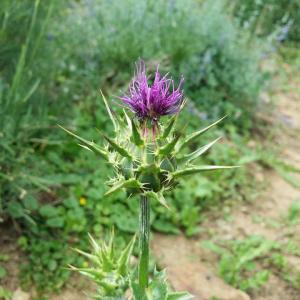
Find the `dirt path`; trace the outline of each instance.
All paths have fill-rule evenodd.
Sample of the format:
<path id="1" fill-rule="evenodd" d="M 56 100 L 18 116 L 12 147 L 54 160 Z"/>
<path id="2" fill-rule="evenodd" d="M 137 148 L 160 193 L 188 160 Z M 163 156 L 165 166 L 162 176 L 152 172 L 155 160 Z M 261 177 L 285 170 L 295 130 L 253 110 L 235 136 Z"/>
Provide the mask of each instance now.
<path id="1" fill-rule="evenodd" d="M 226 284 L 218 276 L 218 256 L 200 246 L 202 241 L 207 239 L 207 234 L 203 234 L 193 239 L 187 239 L 183 237 L 156 235 L 153 244 L 153 250 L 160 264 L 166 267 L 169 279 L 176 290 L 187 290 L 194 294 L 196 300 L 210 300 L 214 299 L 223 300 L 300 300 L 300 292 L 292 287 L 277 274 L 272 274 L 268 282 L 260 290 L 248 295 Z M 263 170 L 260 180 L 267 184 L 266 191 L 253 203 L 244 203 L 235 207 L 230 216 L 230 221 L 226 221 L 222 218 L 210 218 L 206 223 L 202 224 L 203 232 L 214 232 L 211 236 L 214 240 L 235 240 L 254 235 L 261 235 L 270 240 L 284 241 L 292 238 L 288 235 L 295 236 L 300 233 L 300 227 L 294 226 L 292 234 L 290 228 L 277 228 L 268 224 L 272 222 L 282 223 L 282 218 L 287 215 L 290 206 L 296 201 L 300 201 L 300 190 L 294 187 L 274 170 Z M 279 145 L 281 149 L 280 158 L 294 167 L 300 168 L 300 82 L 296 78 L 287 82 L 288 86 L 274 83 L 275 89 L 272 95 L 276 100 L 275 114 L 272 118 L 274 124 L 280 123 L 280 128 L 276 133 L 273 142 Z M 300 268 L 300 258 L 295 256 L 288 256 L 288 260 L 294 270 Z M 300 183 L 300 175 L 293 174 L 296 183 Z M 285 86 L 283 91 L 275 88 Z"/>

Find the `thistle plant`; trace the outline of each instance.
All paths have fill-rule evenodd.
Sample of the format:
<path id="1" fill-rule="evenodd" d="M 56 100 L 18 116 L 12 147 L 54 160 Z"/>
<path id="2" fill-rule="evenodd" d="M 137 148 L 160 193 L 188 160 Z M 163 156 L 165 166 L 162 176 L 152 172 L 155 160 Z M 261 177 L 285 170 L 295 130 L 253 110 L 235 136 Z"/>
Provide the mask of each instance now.
<path id="1" fill-rule="evenodd" d="M 157 280 L 161 282 L 162 275 L 156 276 L 149 284 L 149 248 L 150 226 L 150 201 L 157 201 L 168 209 L 168 204 L 163 195 L 174 188 L 182 177 L 199 173 L 221 169 L 233 168 L 233 166 L 199 165 L 195 163 L 197 159 L 211 148 L 219 139 L 215 140 L 191 153 L 187 154 L 184 149 L 208 130 L 223 120 L 222 118 L 207 127 L 186 136 L 176 133 L 175 129 L 179 113 L 184 106 L 185 100 L 182 88 L 183 78 L 180 79 L 179 85 L 175 88 L 174 81 L 165 75 L 161 76 L 157 67 L 152 84 L 149 84 L 149 78 L 146 73 L 145 63 L 139 60 L 134 76 L 127 93 L 118 98 L 124 108 L 122 115 L 116 115 L 101 92 L 102 96 L 108 114 L 114 127 L 114 136 L 110 137 L 100 132 L 104 142 L 103 146 L 85 139 L 64 128 L 63 129 L 79 140 L 81 146 L 95 152 L 114 168 L 115 177 L 106 182 L 109 188 L 105 195 L 110 195 L 122 189 L 126 190 L 129 196 L 135 195 L 139 196 L 140 208 L 139 225 L 139 248 L 138 281 L 131 284 L 136 299 L 189 299 L 188 293 L 174 294 L 169 297 L 167 291 L 163 298 L 151 297 L 151 287 L 155 286 Z M 168 118 L 167 122 L 162 123 L 162 118 Z"/>

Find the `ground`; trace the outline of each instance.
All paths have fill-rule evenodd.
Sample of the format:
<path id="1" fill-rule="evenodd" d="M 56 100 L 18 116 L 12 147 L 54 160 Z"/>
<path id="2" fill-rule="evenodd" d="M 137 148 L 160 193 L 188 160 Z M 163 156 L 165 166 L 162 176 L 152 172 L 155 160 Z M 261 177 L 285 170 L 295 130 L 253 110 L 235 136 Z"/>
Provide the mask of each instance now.
<path id="1" fill-rule="evenodd" d="M 187 290 L 194 295 L 196 300 L 210 300 L 214 299 L 225 300 L 300 300 L 300 293 L 277 274 L 273 273 L 265 286 L 258 291 L 247 294 L 226 284 L 218 275 L 218 256 L 202 246 L 201 242 L 212 237 L 216 240 L 235 240 L 254 235 L 261 235 L 266 238 L 283 242 L 287 239 L 293 239 L 300 231 L 299 225 L 292 228 L 283 226 L 279 228 L 271 225 L 280 221 L 287 213 L 293 201 L 300 200 L 300 190 L 289 183 L 274 169 L 257 168 L 254 166 L 253 174 L 256 178 L 257 182 L 264 183 L 266 187 L 263 193 L 254 201 L 239 203 L 230 209 L 230 218 L 226 218 L 222 215 L 213 213 L 207 217 L 201 225 L 202 229 L 200 234 L 195 237 L 188 239 L 183 236 L 168 236 L 155 233 L 152 242 L 152 250 L 160 266 L 167 268 L 168 277 L 172 286 L 177 290 Z M 277 128 L 271 142 L 276 144 L 281 148 L 280 156 L 282 160 L 295 167 L 300 168 L 300 105 L 299 94 L 300 84 L 296 79 L 291 78 L 283 84 L 275 81 L 271 96 L 275 100 L 276 106 L 275 111 L 267 119 Z M 22 292 L 18 287 L 17 270 L 22 258 L 14 242 L 15 238 L 13 234 L 6 231 L 2 234 L 3 250 L 12 257 L 9 276 L 4 285 L 10 289 L 15 290 L 13 300 L 28 300 L 33 298 L 29 293 Z M 78 288 L 78 280 L 72 280 L 60 295 L 51 297 L 55 300 L 81 300 L 90 299 L 82 292 L 88 288 Z M 288 260 L 294 270 L 300 267 L 299 256 L 289 255 Z M 294 174 L 296 181 L 300 182 L 300 175 Z"/>

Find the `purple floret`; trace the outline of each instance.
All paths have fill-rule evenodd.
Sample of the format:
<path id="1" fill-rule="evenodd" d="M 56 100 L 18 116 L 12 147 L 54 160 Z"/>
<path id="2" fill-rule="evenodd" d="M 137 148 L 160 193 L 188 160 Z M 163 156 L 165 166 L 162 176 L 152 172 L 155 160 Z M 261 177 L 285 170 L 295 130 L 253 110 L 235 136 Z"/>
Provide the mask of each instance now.
<path id="1" fill-rule="evenodd" d="M 157 69 L 152 86 L 148 84 L 148 79 L 144 62 L 142 60 L 137 63 L 136 73 L 129 87 L 129 90 L 127 94 L 119 98 L 141 119 L 150 119 L 155 121 L 159 119 L 161 116 L 174 114 L 180 111 L 183 100 L 183 92 L 181 87 L 184 80 L 182 76 L 176 90 L 174 87 L 174 80 L 167 78 L 167 74 L 162 77 Z"/>

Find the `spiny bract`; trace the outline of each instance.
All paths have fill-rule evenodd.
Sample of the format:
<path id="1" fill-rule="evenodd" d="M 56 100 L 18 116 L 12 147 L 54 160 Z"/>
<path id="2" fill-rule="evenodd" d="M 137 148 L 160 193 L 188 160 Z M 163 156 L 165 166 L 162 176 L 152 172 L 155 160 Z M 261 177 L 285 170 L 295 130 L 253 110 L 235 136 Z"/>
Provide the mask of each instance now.
<path id="1" fill-rule="evenodd" d="M 109 116 L 114 126 L 115 137 L 111 138 L 102 133 L 105 144 L 101 146 L 93 142 L 85 139 L 64 128 L 63 129 L 80 141 L 82 146 L 99 154 L 106 161 L 113 166 L 116 176 L 107 182 L 110 188 L 105 195 L 109 195 L 122 189 L 125 188 L 130 195 L 139 194 L 156 200 L 165 206 L 168 206 L 163 196 L 163 192 L 170 190 L 176 185 L 181 177 L 201 172 L 210 171 L 220 169 L 233 168 L 233 166 L 228 166 L 202 165 L 198 166 L 193 163 L 196 159 L 210 149 L 219 139 L 217 139 L 189 154 L 182 154 L 182 149 L 198 138 L 209 129 L 220 122 L 224 117 L 205 128 L 195 132 L 185 137 L 174 134 L 174 130 L 178 114 L 173 115 L 169 120 L 165 126 L 160 123 L 158 119 L 154 120 L 150 118 L 141 119 L 139 113 L 134 116 L 129 116 L 124 109 L 123 116 L 116 116 L 112 111 L 104 95 L 101 93 L 105 105 Z M 182 107 L 177 109 L 179 113 Z M 180 104 L 183 106 L 184 102 Z"/>

